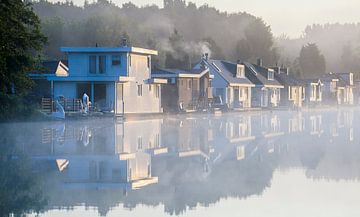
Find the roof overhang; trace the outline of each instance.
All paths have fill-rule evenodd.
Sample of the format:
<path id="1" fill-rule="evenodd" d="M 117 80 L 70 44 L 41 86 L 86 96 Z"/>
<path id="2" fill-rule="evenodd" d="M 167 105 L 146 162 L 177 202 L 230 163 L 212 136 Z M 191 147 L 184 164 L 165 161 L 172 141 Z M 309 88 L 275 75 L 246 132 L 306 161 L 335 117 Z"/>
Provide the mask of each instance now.
<path id="1" fill-rule="evenodd" d="M 123 46 L 125 47 L 62 47 L 60 48 L 61 52 L 72 53 L 134 53 L 150 55 L 158 55 L 158 51 L 149 49 L 134 47 L 127 47 Z"/>
<path id="2" fill-rule="evenodd" d="M 264 87 L 269 88 L 280 88 L 281 89 L 285 87 L 282 85 L 263 85 Z"/>
<path id="3" fill-rule="evenodd" d="M 146 80 L 146 83 L 151 84 L 166 84 L 168 83 L 167 79 L 161 78 L 153 78 Z"/>
<path id="4" fill-rule="evenodd" d="M 181 73 L 176 73 L 160 74 L 152 74 L 152 77 L 163 78 L 200 78 L 210 71 L 207 69 L 202 72 L 198 74 L 190 73 L 186 73 L 186 71 L 185 71 Z M 212 78 L 214 77 L 212 74 Z M 211 76 L 210 77 L 211 79 Z"/>
<path id="5" fill-rule="evenodd" d="M 135 81 L 135 77 L 123 76 L 119 76 L 119 77 L 118 81 L 121 82 L 128 82 Z"/>
<path id="6" fill-rule="evenodd" d="M 255 87 L 255 85 L 253 84 L 246 84 L 242 83 L 244 84 L 240 83 L 229 83 L 229 86 L 234 87 Z"/>

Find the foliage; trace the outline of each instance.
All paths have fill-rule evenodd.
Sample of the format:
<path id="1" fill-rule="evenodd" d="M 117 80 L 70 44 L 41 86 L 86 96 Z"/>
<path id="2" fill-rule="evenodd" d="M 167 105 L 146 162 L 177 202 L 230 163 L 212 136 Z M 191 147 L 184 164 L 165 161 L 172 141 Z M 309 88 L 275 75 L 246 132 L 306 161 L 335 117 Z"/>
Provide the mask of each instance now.
<path id="1" fill-rule="evenodd" d="M 27 109 L 21 108 L 28 104 L 20 105 L 16 104 L 25 96 L 32 85 L 32 83 L 27 74 L 30 71 L 36 66 L 37 58 L 33 58 L 46 41 L 46 38 L 42 35 L 40 27 L 40 21 L 36 14 L 33 11 L 29 3 L 21 0 L 4 0 L 0 2 L 0 113 L 1 119 L 5 118 L 10 118 L 15 112 L 25 110 Z"/>
<path id="2" fill-rule="evenodd" d="M 246 53 L 252 57 L 248 59 L 253 61 L 260 57 L 264 59 L 264 63 L 272 65 L 276 62 L 277 55 L 273 45 L 273 38 L 270 27 L 261 20 L 247 13 L 231 13 L 221 12 L 216 9 L 207 5 L 198 6 L 193 3 L 180 0 L 164 0 L 164 9 L 154 5 L 139 7 L 131 3 L 124 4 L 120 7 L 104 0 L 95 2 L 87 3 L 83 8 L 64 3 L 52 3 L 45 1 L 35 2 L 33 7 L 42 20 L 45 33 L 53 43 L 49 43 L 45 49 L 45 53 L 49 59 L 58 59 L 63 57 L 59 50 L 59 46 L 94 46 L 96 43 L 101 46 L 118 46 L 122 34 L 128 35 L 133 45 L 152 48 L 159 50 L 159 55 L 154 61 L 159 67 L 170 66 L 187 68 L 199 60 L 204 52 L 209 52 L 213 58 L 237 60 L 244 52 L 235 52 L 238 41 L 245 42 L 245 46 L 252 48 Z M 173 51 L 180 52 L 176 55 Z"/>
<path id="3" fill-rule="evenodd" d="M 301 71 L 302 74 L 306 74 L 308 76 L 318 76 L 324 74 L 326 71 L 326 65 L 324 56 L 321 54 L 316 44 L 312 43 L 306 44 L 308 45 L 303 46 L 300 52 L 299 60 L 299 64 Z"/>
<path id="4" fill-rule="evenodd" d="M 275 48 L 274 49 L 273 37 L 270 26 L 265 24 L 262 19 L 258 18 L 252 22 L 246 27 L 244 32 L 245 38 L 238 41 L 235 52 L 241 59 L 245 60 L 249 60 L 255 62 L 259 58 L 263 59 L 264 64 L 269 66 L 273 65 L 277 62 L 278 58 L 277 52 Z"/>

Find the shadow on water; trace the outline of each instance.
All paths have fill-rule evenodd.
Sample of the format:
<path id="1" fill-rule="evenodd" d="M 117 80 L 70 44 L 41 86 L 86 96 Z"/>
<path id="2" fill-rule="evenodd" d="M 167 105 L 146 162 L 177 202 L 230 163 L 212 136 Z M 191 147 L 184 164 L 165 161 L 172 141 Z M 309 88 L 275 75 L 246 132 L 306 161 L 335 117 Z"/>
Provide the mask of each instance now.
<path id="1" fill-rule="evenodd" d="M 359 111 L 351 109 L 341 109 L 324 112 L 291 112 L 285 111 L 230 114 L 218 117 L 205 115 L 195 116 L 170 116 L 163 118 L 120 122 L 112 119 L 35 123 L 19 123 L 0 126 L 7 131 L 7 139 L 2 142 L 1 167 L 1 208 L 7 213 L 23 213 L 56 210 L 71 210 L 77 207 L 96 208 L 99 215 L 107 215 L 109 211 L 120 206 L 131 211 L 141 204 L 149 206 L 164 205 L 164 213 L 178 215 L 200 205 L 207 207 L 225 198 L 238 198 L 245 199 L 254 195 L 262 195 L 266 189 L 270 188 L 275 170 L 290 170 L 294 168 L 304 168 L 307 179 L 314 180 L 360 180 L 360 155 L 359 138 L 354 131 L 359 125 L 360 120 L 355 114 Z"/>

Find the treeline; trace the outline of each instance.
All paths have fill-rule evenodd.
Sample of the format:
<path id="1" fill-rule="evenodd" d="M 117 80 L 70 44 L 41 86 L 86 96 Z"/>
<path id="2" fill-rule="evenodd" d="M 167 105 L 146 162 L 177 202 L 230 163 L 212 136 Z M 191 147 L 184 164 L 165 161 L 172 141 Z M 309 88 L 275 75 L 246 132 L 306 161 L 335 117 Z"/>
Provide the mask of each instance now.
<path id="1" fill-rule="evenodd" d="M 91 3 L 85 2 L 83 7 L 76 6 L 70 1 L 63 3 L 51 3 L 43 0 L 32 3 L 34 10 L 42 20 L 42 28 L 49 41 L 44 50 L 45 57 L 51 59 L 62 58 L 59 47 L 66 46 L 119 46 L 124 36 L 132 45 L 158 49 L 160 54 L 155 63 L 160 66 L 187 68 L 200 58 L 202 54 L 208 52 L 214 58 L 220 58 L 232 60 L 240 59 L 254 61 L 258 58 L 262 58 L 264 63 L 268 65 L 273 65 L 279 60 L 279 55 L 274 45 L 274 39 L 270 27 L 262 20 L 247 13 L 231 13 L 221 12 L 215 8 L 206 5 L 198 6 L 193 3 L 180 0 L 165 0 L 163 8 L 153 5 L 141 7 L 128 3 L 118 6 L 106 0 L 101 0 Z"/>
<path id="2" fill-rule="evenodd" d="M 276 45 L 279 49 L 281 56 L 280 61 L 288 64 L 292 64 L 294 68 L 298 69 L 299 73 L 299 53 L 302 49 L 303 46 L 309 43 L 316 44 L 319 50 L 320 50 L 326 61 L 326 72 L 353 72 L 360 79 L 360 23 L 354 24 L 337 24 L 314 25 L 308 26 L 304 31 L 302 37 L 295 39 L 291 39 L 285 36 L 280 37 L 276 39 Z"/>

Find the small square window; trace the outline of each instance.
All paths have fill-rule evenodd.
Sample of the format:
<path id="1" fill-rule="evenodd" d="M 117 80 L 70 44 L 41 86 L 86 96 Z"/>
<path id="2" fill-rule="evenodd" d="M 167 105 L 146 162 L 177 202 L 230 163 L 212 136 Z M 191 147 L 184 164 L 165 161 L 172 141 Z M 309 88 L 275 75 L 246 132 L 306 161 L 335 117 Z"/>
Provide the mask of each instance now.
<path id="1" fill-rule="evenodd" d="M 117 66 L 121 65 L 121 56 L 112 56 L 112 66 Z"/>

